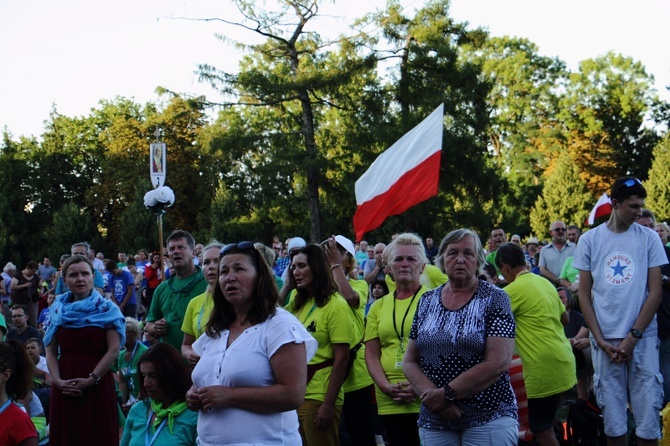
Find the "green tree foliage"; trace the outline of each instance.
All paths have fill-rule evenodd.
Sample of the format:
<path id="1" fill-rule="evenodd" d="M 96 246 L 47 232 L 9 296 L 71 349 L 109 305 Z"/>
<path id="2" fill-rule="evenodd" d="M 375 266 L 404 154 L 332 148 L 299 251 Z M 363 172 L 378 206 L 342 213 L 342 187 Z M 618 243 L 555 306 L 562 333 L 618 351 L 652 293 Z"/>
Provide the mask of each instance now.
<path id="1" fill-rule="evenodd" d="M 44 226 L 42 231 L 43 237 L 47 242 L 52 258 L 57 259 L 63 254 L 69 254 L 73 243 L 81 241 L 92 240 L 90 236 L 94 233 L 95 229 L 90 213 L 85 212 L 73 201 L 66 203 L 54 213 L 50 222 Z"/>
<path id="2" fill-rule="evenodd" d="M 207 232 L 207 228 L 202 226 L 203 221 L 207 223 L 210 204 L 215 192 L 218 171 L 226 167 L 215 163 L 212 157 L 199 141 L 207 120 L 204 111 L 202 98 L 187 100 L 175 95 L 160 113 L 150 115 L 147 120 L 146 134 L 157 126 L 163 130 L 162 140 L 167 144 L 167 158 L 166 185 L 171 187 L 175 194 L 175 205 L 165 214 L 166 230 L 185 229 L 191 232 L 197 238 Z M 148 178 L 148 141 L 143 143 L 139 178 Z"/>
<path id="3" fill-rule="evenodd" d="M 347 98 L 338 91 L 361 71 L 370 69 L 370 62 L 352 56 L 346 62 L 344 68 L 328 63 L 328 52 L 322 48 L 327 45 L 316 32 L 308 32 L 307 25 L 318 13 L 318 2 L 294 0 L 277 1 L 278 10 L 261 9 L 255 2 L 236 0 L 235 4 L 243 14 L 240 20 L 216 19 L 227 24 L 252 31 L 264 39 L 262 43 L 253 45 L 237 44 L 251 53 L 241 62 L 239 74 L 224 73 L 211 66 L 201 66 L 201 78 L 209 81 L 222 92 L 235 98 L 236 104 L 245 106 L 234 109 L 241 115 L 245 128 L 236 127 L 240 120 L 233 120 L 231 128 L 226 129 L 220 137 L 223 142 L 213 144 L 216 151 L 220 147 L 222 152 L 239 151 L 229 145 L 223 146 L 225 140 L 233 145 L 245 143 L 242 156 L 235 157 L 243 174 L 252 177 L 258 175 L 290 185 L 298 204 L 307 206 L 307 214 L 302 208 L 296 212 L 303 218 L 309 217 L 309 232 L 312 240 L 320 240 L 322 231 L 320 191 L 323 185 L 327 162 L 318 134 L 320 121 L 327 108 L 333 106 L 346 107 Z M 253 209 L 254 216 L 250 219 L 265 227 L 273 225 L 273 209 L 280 205 Z M 266 183 L 270 187 L 263 189 L 263 194 L 273 194 L 273 188 L 286 189 L 283 185 L 272 186 Z M 282 211 L 284 217 L 291 217 L 292 210 Z M 230 184 L 230 191 L 239 190 L 239 185 Z"/>
<path id="4" fill-rule="evenodd" d="M 574 224 L 582 228 L 588 216 L 592 205 L 592 197 L 580 175 L 579 167 L 568 154 L 563 154 L 558 159 L 553 169 L 548 172 L 542 195 L 538 199 L 530 213 L 530 221 L 533 233 L 541 236 L 548 233 L 551 223 L 557 220 L 563 221 L 566 225 Z"/>
<path id="5" fill-rule="evenodd" d="M 499 189 L 495 200 L 489 206 L 499 212 L 495 227 L 503 227 L 511 232 L 529 234 L 528 213 L 542 189 L 541 178 L 548 164 L 540 143 L 547 131 L 555 126 L 559 95 L 567 74 L 564 62 L 558 59 L 540 55 L 537 45 L 523 38 L 505 36 L 474 40 L 461 48 L 462 57 L 481 68 L 481 75 L 489 88 L 486 100 L 489 122 L 487 129 L 489 149 L 494 156 L 493 160 L 499 173 L 508 183 L 508 187 Z"/>
<path id="6" fill-rule="evenodd" d="M 439 238 L 455 227 L 471 227 L 484 234 L 497 227 L 522 234 L 545 234 L 550 222 L 558 218 L 581 225 L 594 202 L 618 175 L 631 174 L 648 179 L 649 205 L 662 220 L 668 218 L 668 137 L 659 145 L 654 120 L 667 120 L 669 105 L 661 102 L 651 87 L 652 80 L 639 62 L 611 53 L 582 63 L 577 73 L 566 73 L 563 61 L 538 54 L 536 45 L 524 38 L 490 36 L 450 19 L 448 0 L 429 0 L 414 12 L 394 0 L 356 24 L 367 32 L 326 42 L 319 29 L 318 2 L 282 0 L 266 6 L 247 0 L 236 0 L 241 16 L 213 20 L 249 30 L 250 41 L 238 45 L 246 53 L 236 73 L 224 73 L 211 66 L 200 67 L 201 78 L 220 89 L 223 109 L 211 125 L 205 116 L 206 99 L 164 95 L 159 104 L 138 104 L 126 98 L 105 99 L 85 117 L 65 117 L 54 109 L 48 118 L 41 141 L 3 134 L 0 151 L 0 258 L 22 265 L 45 254 L 55 258 L 74 241 L 87 240 L 106 253 L 158 247 L 156 218 L 143 207 L 143 195 L 148 189 L 148 149 L 158 126 L 167 145 L 167 184 L 175 191 L 176 203 L 164 216 L 165 234 L 178 227 L 191 231 L 200 242 L 213 238 L 229 241 L 252 238 L 266 242 L 275 234 L 323 240 L 324 234 L 350 234 L 355 208 L 354 184 L 377 156 L 444 102 L 445 108 L 443 145 L 438 196 L 388 220 L 365 238 L 386 241 L 392 233 L 407 230 Z"/>
<path id="7" fill-rule="evenodd" d="M 653 77 L 647 74 L 642 64 L 629 58 L 610 52 L 603 56 L 581 62 L 578 72 L 570 75 L 566 93 L 562 99 L 559 117 L 564 126 L 568 149 L 581 169 L 583 179 L 594 194 L 605 189 L 619 176 L 631 175 L 645 179 L 651 165 L 652 151 L 659 138 L 656 132 L 645 125 L 645 120 L 659 101 L 652 87 Z"/>
<path id="8" fill-rule="evenodd" d="M 14 261 L 18 268 L 22 268 L 28 260 L 33 260 L 28 256 L 32 251 L 31 241 L 36 233 L 35 226 L 38 222 L 31 218 L 30 212 L 32 203 L 28 199 L 30 188 L 30 156 L 37 142 L 21 137 L 19 142 L 13 141 L 8 133 L 4 131 L 2 146 L 0 146 L 0 205 L 0 254 Z"/>
<path id="9" fill-rule="evenodd" d="M 486 100 L 488 105 L 490 122 L 488 127 L 490 148 L 497 158 L 498 165 L 509 172 L 509 177 L 514 179 L 516 183 L 523 185 L 534 185 L 546 166 L 543 159 L 531 140 L 539 134 L 543 126 L 555 119 L 561 87 L 565 82 L 567 74 L 564 62 L 556 58 L 541 56 L 538 52 L 538 47 L 527 39 L 506 36 L 486 38 L 480 45 L 467 45 L 463 47 L 463 56 L 481 67 L 483 76 L 490 87 Z"/>
<path id="10" fill-rule="evenodd" d="M 492 218 L 491 209 L 484 206 L 493 198 L 495 190 L 501 187 L 499 177 L 491 166 L 486 146 L 487 112 L 484 102 L 489 88 L 479 78 L 479 68 L 468 61 L 458 60 L 458 46 L 483 38 L 481 30 L 467 31 L 464 24 L 457 23 L 448 16 L 449 2 L 442 0 L 428 1 L 412 18 L 405 15 L 398 1 L 389 2 L 387 9 L 372 16 L 372 20 L 380 29 L 385 43 L 376 55 L 388 65 L 388 80 L 383 86 L 389 105 L 384 117 L 386 128 L 379 135 L 381 147 L 386 148 L 426 117 L 442 101 L 445 105 L 445 124 L 438 196 L 418 205 L 399 216 L 390 218 L 378 231 L 374 231 L 369 237 L 383 239 L 393 232 L 408 230 L 439 237 L 458 226 L 468 226 L 485 230 L 487 221 Z M 366 153 L 365 162 L 370 163 L 378 153 Z"/>
<path id="11" fill-rule="evenodd" d="M 157 217 L 151 213 L 144 207 L 143 200 L 144 194 L 152 188 L 151 184 L 146 174 L 144 179 L 135 181 L 135 196 L 128 206 L 122 213 L 120 219 L 120 237 L 121 243 L 116 247 L 118 251 L 123 251 L 129 253 L 133 253 L 142 248 L 152 251 L 159 249 L 159 243 Z M 171 208 L 166 212 L 171 212 Z"/>
<path id="12" fill-rule="evenodd" d="M 662 141 L 658 143 L 654 149 L 652 166 L 649 172 L 648 180 L 644 182 L 647 193 L 646 206 L 654 212 L 657 221 L 663 221 L 668 222 L 670 219 L 670 181 L 668 181 L 668 175 L 670 163 L 670 134 L 666 134 Z"/>

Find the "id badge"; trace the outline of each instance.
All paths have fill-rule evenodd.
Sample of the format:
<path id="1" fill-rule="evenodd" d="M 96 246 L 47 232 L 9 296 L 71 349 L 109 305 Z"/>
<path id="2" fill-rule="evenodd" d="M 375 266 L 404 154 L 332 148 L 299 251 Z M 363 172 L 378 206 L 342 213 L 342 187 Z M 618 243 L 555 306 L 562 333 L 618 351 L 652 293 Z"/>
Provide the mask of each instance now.
<path id="1" fill-rule="evenodd" d="M 405 352 L 404 347 L 402 341 L 396 355 L 395 368 L 398 370 L 402 370 L 403 361 Z"/>

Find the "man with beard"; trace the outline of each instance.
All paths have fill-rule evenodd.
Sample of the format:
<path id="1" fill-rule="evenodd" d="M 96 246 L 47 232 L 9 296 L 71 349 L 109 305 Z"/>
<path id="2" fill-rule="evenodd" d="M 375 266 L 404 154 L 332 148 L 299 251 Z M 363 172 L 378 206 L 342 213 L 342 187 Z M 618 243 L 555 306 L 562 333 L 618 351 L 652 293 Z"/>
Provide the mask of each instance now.
<path id="1" fill-rule="evenodd" d="M 557 287 L 561 285 L 559 278 L 563 265 L 568 257 L 574 256 L 575 252 L 575 244 L 566 240 L 566 225 L 561 221 L 556 221 L 551 224 L 550 231 L 552 235 L 552 242 L 541 249 L 539 265 L 540 269 L 540 274 Z"/>
<path id="2" fill-rule="evenodd" d="M 207 283 L 200 267 L 194 264 L 194 256 L 195 240 L 189 232 L 182 230 L 174 230 L 167 239 L 167 253 L 175 274 L 161 284 L 155 289 L 149 310 L 147 314 L 147 324 L 145 329 L 149 334 L 162 340 L 172 345 L 180 351 L 183 335 L 181 328 L 187 307 L 191 299 L 205 292 Z"/>

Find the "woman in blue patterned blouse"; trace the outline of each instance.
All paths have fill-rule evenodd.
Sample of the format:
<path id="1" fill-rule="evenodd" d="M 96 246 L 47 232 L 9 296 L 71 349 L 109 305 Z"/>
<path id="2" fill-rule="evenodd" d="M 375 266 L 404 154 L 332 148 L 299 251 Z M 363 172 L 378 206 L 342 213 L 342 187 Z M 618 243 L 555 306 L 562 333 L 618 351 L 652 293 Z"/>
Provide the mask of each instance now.
<path id="1" fill-rule="evenodd" d="M 422 446 L 445 445 L 472 445 L 483 446 L 516 445 L 518 427 L 516 402 L 508 374 L 514 346 L 515 324 L 508 295 L 502 290 L 477 277 L 486 260 L 478 235 L 469 229 L 458 229 L 448 234 L 442 241 L 435 262 L 450 278 L 447 283 L 423 295 L 416 312 L 404 361 L 403 370 L 422 402 L 418 423 Z"/>

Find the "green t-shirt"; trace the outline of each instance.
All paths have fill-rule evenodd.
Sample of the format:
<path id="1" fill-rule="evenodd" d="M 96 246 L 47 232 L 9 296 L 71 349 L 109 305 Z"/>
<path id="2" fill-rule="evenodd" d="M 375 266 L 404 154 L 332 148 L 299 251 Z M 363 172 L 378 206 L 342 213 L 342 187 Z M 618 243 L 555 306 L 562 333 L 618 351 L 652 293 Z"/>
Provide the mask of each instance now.
<path id="1" fill-rule="evenodd" d="M 125 356 L 127 352 L 126 348 L 121 350 L 117 359 L 114 371 L 118 371 L 123 377 L 128 386 L 129 394 L 136 398 L 137 398 L 140 389 L 139 372 L 137 365 L 139 359 L 143 352 L 149 348 L 138 341 L 132 351 L 129 363 L 125 361 Z"/>
<path id="2" fill-rule="evenodd" d="M 574 256 L 571 256 L 566 259 L 564 263 L 560 274 L 558 279 L 567 279 L 571 283 L 575 283 L 579 274 L 579 270 L 572 267 Z"/>
<path id="3" fill-rule="evenodd" d="M 375 338 L 379 340 L 381 348 L 380 363 L 389 382 L 395 383 L 408 381 L 402 370 L 402 362 L 409 337 L 410 330 L 421 296 L 430 289 L 422 286 L 414 298 L 410 298 L 399 300 L 395 299 L 393 293 L 387 294 L 373 303 L 368 314 L 365 337 L 366 342 Z M 420 401 L 410 404 L 397 404 L 375 385 L 376 396 L 379 415 L 414 413 L 418 413 L 421 405 Z M 402 349 L 400 337 L 403 338 Z M 395 326 L 393 321 L 395 315 Z"/>
<path id="4" fill-rule="evenodd" d="M 527 273 L 518 276 L 515 281 L 503 288 L 510 296 L 511 306 L 517 326 L 515 343 L 523 365 L 524 377 L 528 398 L 540 398 L 558 394 L 571 388 L 576 384 L 575 361 L 571 346 L 564 333 L 560 318 L 565 309 L 555 288 L 547 279 L 535 274 Z"/>
<path id="5" fill-rule="evenodd" d="M 498 276 L 500 276 L 501 272 L 495 262 L 496 260 L 497 250 L 489 253 L 486 257 L 486 262 L 492 264 L 495 268 Z"/>
<path id="6" fill-rule="evenodd" d="M 289 302 L 286 309 L 297 317 L 310 334 L 315 338 L 318 343 L 317 352 L 308 364 L 317 364 L 334 358 L 333 344 L 348 344 L 350 348 L 360 341 L 360 337 L 356 337 L 356 330 L 352 328 L 352 312 L 348 304 L 339 293 L 334 293 L 324 307 L 316 307 L 314 298 L 310 298 L 300 310 L 296 312 L 294 308 L 294 298 Z M 332 365 L 318 370 L 309 382 L 307 386 L 305 399 L 324 401 L 330 380 Z M 339 406 L 343 404 L 344 394 L 342 386 L 335 404 Z"/>
<path id="7" fill-rule="evenodd" d="M 345 393 L 361 389 L 368 386 L 372 385 L 373 381 L 369 374 L 365 361 L 365 346 L 363 344 L 356 353 L 356 357 L 348 376 L 344 383 L 343 387 Z M 350 307 L 351 314 L 356 332 L 357 343 L 363 341 L 363 337 L 365 333 L 365 307 L 369 290 L 369 286 L 365 280 L 350 280 L 349 283 L 352 288 L 359 296 L 359 306 L 356 310 Z"/>
<path id="8" fill-rule="evenodd" d="M 193 298 L 205 292 L 207 287 L 207 283 L 200 268 L 196 266 L 196 271 L 191 275 L 182 279 L 174 276 L 159 285 L 154 292 L 150 308 L 147 315 L 147 322 L 154 322 L 164 317 L 167 322 L 167 335 L 160 340 L 167 342 L 172 345 L 180 352 L 183 339 L 183 334 L 181 330 L 188 304 Z"/>
<path id="9" fill-rule="evenodd" d="M 4 341 L 5 340 L 5 336 L 7 332 L 7 328 L 6 323 L 4 316 L 0 310 L 0 340 Z"/>
<path id="10" fill-rule="evenodd" d="M 209 292 L 206 292 L 192 299 L 188 304 L 181 330 L 183 333 L 191 335 L 197 339 L 206 331 L 206 327 L 212 312 L 214 304 L 212 296 Z"/>

